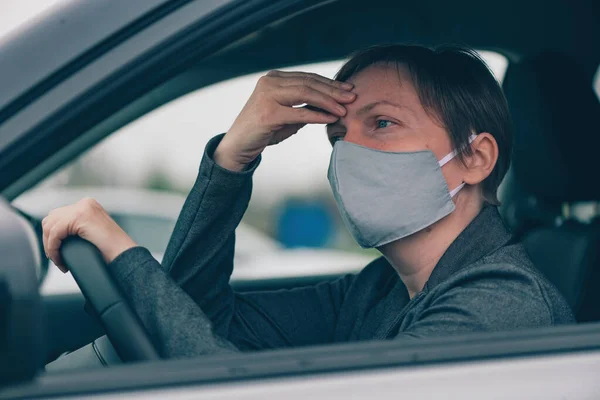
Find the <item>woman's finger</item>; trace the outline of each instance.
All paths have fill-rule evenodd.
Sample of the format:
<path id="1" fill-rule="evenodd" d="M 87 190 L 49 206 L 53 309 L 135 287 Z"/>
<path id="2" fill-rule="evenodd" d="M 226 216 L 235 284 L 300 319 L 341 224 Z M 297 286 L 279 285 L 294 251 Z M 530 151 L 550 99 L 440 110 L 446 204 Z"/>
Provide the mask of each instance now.
<path id="1" fill-rule="evenodd" d="M 68 236 L 68 223 L 70 222 L 63 218 L 57 220 L 52 226 L 49 230 L 47 242 L 47 252 L 49 256 L 61 271 L 66 272 L 68 271 L 60 255 L 60 247 L 63 239 Z"/>
<path id="2" fill-rule="evenodd" d="M 44 251 L 47 258 L 48 258 L 47 247 L 47 237 L 49 220 L 49 216 L 46 216 L 42 221 L 42 238 Z"/>
<path id="3" fill-rule="evenodd" d="M 51 260 L 61 271 L 66 273 L 68 271 L 64 266 L 60 265 L 60 260 L 55 259 L 57 258 L 50 247 L 50 239 L 55 225 L 59 219 L 60 209 L 55 209 L 50 212 L 49 215 L 44 218 L 42 222 L 43 232 L 42 238 L 43 242 L 44 250 L 47 258 Z M 60 255 L 57 257 L 60 259 Z"/>
<path id="4" fill-rule="evenodd" d="M 269 143 L 269 146 L 277 144 L 285 140 L 296 133 L 303 127 L 307 124 L 303 123 L 291 123 L 293 124 L 288 124 L 274 133 Z"/>
<path id="5" fill-rule="evenodd" d="M 277 83 L 282 87 L 293 86 L 298 87 L 303 86 L 307 86 L 333 98 L 333 99 L 339 103 L 350 103 L 354 101 L 356 97 L 356 94 L 347 90 L 340 89 L 338 86 L 327 84 L 311 77 L 289 77 L 291 78 L 282 79 Z"/>
<path id="6" fill-rule="evenodd" d="M 60 253 L 60 247 L 63 239 L 69 235 L 68 227 L 70 226 L 72 212 L 70 212 L 73 206 L 66 206 L 52 211 L 47 218 L 47 223 L 44 229 L 45 239 L 45 247 L 47 255 L 62 272 L 66 273 L 69 269 L 65 266 Z"/>
<path id="7" fill-rule="evenodd" d="M 328 113 L 311 110 L 306 107 L 300 107 L 298 108 L 292 108 L 282 113 L 286 124 L 330 124 L 336 122 L 339 118 L 336 116 Z"/>
<path id="8" fill-rule="evenodd" d="M 280 104 L 284 106 L 292 106 L 305 103 L 312 106 L 317 107 L 329 113 L 339 117 L 346 114 L 346 109 L 333 98 L 319 91 L 307 86 L 290 86 L 279 88 L 275 96 L 275 100 Z"/>

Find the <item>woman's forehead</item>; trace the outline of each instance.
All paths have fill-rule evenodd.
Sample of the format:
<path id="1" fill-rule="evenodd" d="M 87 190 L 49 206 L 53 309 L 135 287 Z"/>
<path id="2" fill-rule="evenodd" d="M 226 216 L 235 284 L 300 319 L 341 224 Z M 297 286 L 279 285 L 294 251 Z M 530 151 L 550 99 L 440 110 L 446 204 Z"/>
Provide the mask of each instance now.
<path id="1" fill-rule="evenodd" d="M 412 86 L 412 81 L 410 72 L 406 66 L 402 64 L 390 63 L 376 63 L 361 70 L 347 79 L 347 81 L 356 85 L 357 84 L 373 81 L 392 83 L 396 86 L 403 86 L 406 84 Z"/>
<path id="2" fill-rule="evenodd" d="M 385 101 L 406 106 L 421 106 L 420 101 L 411 79 L 409 71 L 406 67 L 394 65 L 377 64 L 368 67 L 348 79 L 349 82 L 355 85 L 353 92 L 357 94 L 356 101 L 348 106 L 357 107 L 374 102 L 381 101 Z"/>

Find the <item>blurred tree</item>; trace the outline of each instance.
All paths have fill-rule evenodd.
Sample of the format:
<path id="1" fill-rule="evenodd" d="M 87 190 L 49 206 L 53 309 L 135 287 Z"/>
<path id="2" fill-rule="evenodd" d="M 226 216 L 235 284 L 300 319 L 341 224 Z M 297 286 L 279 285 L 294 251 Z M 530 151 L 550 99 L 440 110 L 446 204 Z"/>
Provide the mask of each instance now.
<path id="1" fill-rule="evenodd" d="M 117 182 L 118 172 L 113 170 L 107 164 L 97 160 L 84 157 L 80 157 L 65 169 L 67 174 L 66 186 L 114 186 Z"/>
<path id="2" fill-rule="evenodd" d="M 149 172 L 146 178 L 141 185 L 143 188 L 160 191 L 175 192 L 180 193 L 186 195 L 190 188 L 183 188 L 176 185 L 174 181 L 170 178 L 165 169 L 158 166 L 156 166 Z"/>

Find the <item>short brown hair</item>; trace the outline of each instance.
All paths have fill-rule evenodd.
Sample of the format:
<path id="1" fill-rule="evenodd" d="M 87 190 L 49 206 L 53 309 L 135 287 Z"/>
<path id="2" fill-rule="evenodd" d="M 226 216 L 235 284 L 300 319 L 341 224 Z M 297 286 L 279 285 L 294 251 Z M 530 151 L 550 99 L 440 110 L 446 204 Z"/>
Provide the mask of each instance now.
<path id="1" fill-rule="evenodd" d="M 448 46 L 429 48 L 421 46 L 393 44 L 370 47 L 355 54 L 342 66 L 335 79 L 339 81 L 345 81 L 370 66 L 377 64 L 387 64 L 407 67 L 414 85 L 424 109 L 446 129 L 455 148 L 465 150 L 457 156 L 464 162 L 463 154 L 470 155 L 469 136 L 474 133 L 488 132 L 494 137 L 498 145 L 499 153 L 497 162 L 492 172 L 482 183 L 483 196 L 489 203 L 499 204 L 496 192 L 509 167 L 513 139 L 512 124 L 506 100 L 500 86 L 486 64 L 475 51 L 464 47 Z"/>

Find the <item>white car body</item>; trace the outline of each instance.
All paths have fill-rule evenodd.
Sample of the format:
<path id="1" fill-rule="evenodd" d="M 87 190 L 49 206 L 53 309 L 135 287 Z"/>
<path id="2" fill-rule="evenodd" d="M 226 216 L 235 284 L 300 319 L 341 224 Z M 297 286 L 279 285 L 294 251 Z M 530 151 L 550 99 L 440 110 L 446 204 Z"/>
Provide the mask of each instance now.
<path id="1" fill-rule="evenodd" d="M 236 230 L 236 248 L 232 281 L 245 281 L 284 278 L 336 275 L 359 272 L 372 259 L 363 255 L 325 249 L 311 249 L 307 248 L 285 249 L 276 241 L 265 234 L 242 222 Z M 161 219 L 160 225 L 166 228 L 174 226 L 185 200 L 184 196 L 178 194 L 140 189 L 131 189 L 92 187 L 68 188 L 58 187 L 32 190 L 14 200 L 13 206 L 37 218 L 42 218 L 53 209 L 76 202 L 85 197 L 95 198 L 110 214 L 122 217 L 136 217 L 149 220 Z M 73 293 L 80 291 L 70 274 L 63 274 L 51 263 L 41 289 L 43 294 Z M 153 246 L 134 236 L 141 245 L 149 247 L 155 258 L 160 261 L 167 244 L 166 239 L 163 245 Z M 170 231 L 152 233 L 163 238 L 170 236 Z M 141 231 L 134 226 L 123 227 L 127 232 L 129 228 Z"/>

